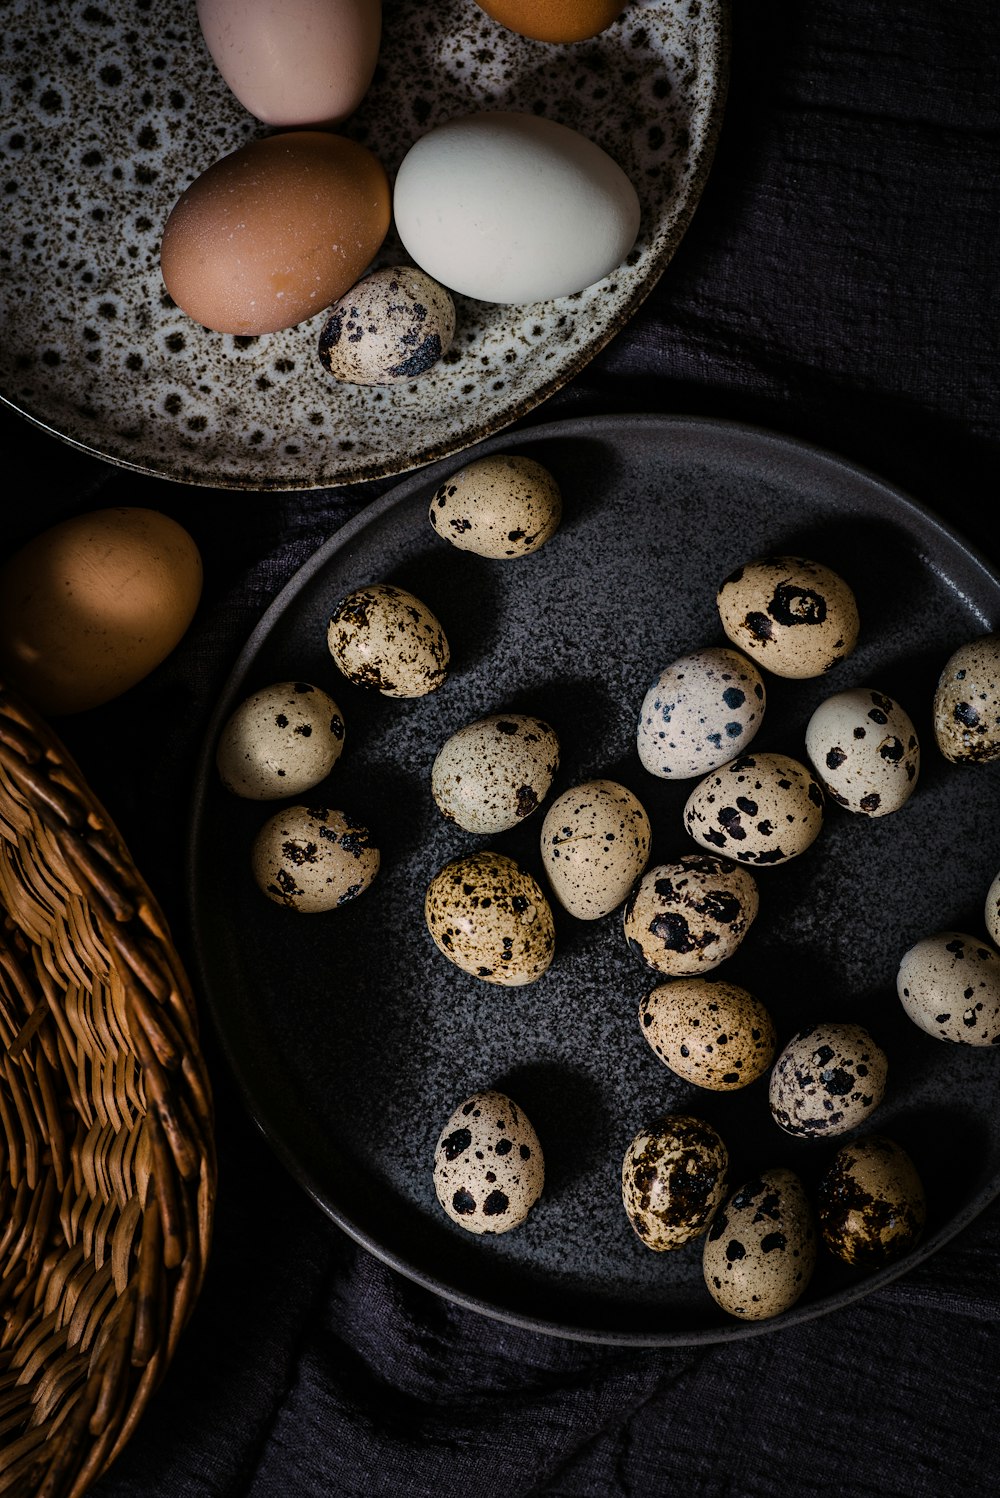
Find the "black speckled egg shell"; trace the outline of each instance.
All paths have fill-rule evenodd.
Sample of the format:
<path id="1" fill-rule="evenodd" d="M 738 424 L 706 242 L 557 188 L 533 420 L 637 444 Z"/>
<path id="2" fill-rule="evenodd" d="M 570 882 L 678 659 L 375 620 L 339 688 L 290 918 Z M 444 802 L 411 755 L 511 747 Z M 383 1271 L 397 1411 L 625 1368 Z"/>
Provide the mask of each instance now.
<path id="1" fill-rule="evenodd" d="M 743 1184 L 714 1216 L 703 1250 L 703 1272 L 709 1292 L 720 1306 L 730 1314 L 748 1321 L 768 1319 L 790 1308 L 804 1292 L 811 1278 L 817 1258 L 817 1235 L 812 1211 L 802 1181 L 790 1170 L 777 1167 Z"/>
<path id="2" fill-rule="evenodd" d="M 798 1032 L 785 1046 L 772 1069 L 769 1084 L 769 1103 L 774 1121 L 788 1134 L 803 1136 L 839 1135 L 863 1123 L 880 1103 L 885 1091 L 888 1058 L 863 1026 L 847 1023 L 821 1023 Z"/>

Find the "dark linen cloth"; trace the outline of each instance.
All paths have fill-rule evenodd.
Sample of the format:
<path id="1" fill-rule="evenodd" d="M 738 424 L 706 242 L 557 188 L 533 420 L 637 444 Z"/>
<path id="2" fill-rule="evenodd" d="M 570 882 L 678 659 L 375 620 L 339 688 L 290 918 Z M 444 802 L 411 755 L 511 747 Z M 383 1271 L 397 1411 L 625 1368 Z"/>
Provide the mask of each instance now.
<path id="1" fill-rule="evenodd" d="M 220 1182 L 214 1251 L 202 1297 L 166 1378 L 121 1458 L 93 1490 L 103 1498 L 364 1498 L 814 1498 L 930 1498 L 997 1493 L 996 1424 L 1000 1385 L 1000 1202 L 990 1206 L 936 1254 L 887 1287 L 831 1315 L 722 1346 L 631 1350 L 551 1338 L 458 1308 L 387 1268 L 341 1233 L 286 1174 L 248 1116 L 206 1017 L 204 1039 L 216 1093 Z M 998 226 L 1000 212 L 1000 20 L 994 0 L 735 0 L 729 101 L 713 172 L 681 249 L 638 315 L 585 370 L 523 423 L 605 412 L 659 411 L 746 421 L 807 440 L 871 469 L 931 507 L 1000 565 L 997 505 L 1000 441 Z M 150 504 L 186 524 L 202 550 L 207 576 L 200 615 L 173 657 L 120 701 L 57 725 L 165 907 L 184 954 L 184 819 L 197 752 L 215 699 L 244 640 L 274 594 L 329 533 L 390 483 L 278 495 L 217 494 L 139 478 L 77 453 L 7 412 L 1 418 L 9 469 L 20 455 L 32 482 L 9 486 L 2 519 L 5 550 L 59 516 L 103 504 Z"/>

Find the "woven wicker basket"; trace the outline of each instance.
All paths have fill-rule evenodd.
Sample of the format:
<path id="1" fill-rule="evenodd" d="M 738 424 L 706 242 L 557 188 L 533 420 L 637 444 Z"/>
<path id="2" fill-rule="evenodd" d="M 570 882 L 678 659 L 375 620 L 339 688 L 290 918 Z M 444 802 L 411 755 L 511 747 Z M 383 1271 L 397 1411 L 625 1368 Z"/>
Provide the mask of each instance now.
<path id="1" fill-rule="evenodd" d="M 0 1382 L 0 1493 L 35 1498 L 78 1498 L 121 1451 L 168 1366 L 202 1284 L 212 1227 L 216 1174 L 211 1092 L 199 1049 L 192 993 L 156 902 L 134 867 L 120 836 L 49 725 L 0 684 Z"/>

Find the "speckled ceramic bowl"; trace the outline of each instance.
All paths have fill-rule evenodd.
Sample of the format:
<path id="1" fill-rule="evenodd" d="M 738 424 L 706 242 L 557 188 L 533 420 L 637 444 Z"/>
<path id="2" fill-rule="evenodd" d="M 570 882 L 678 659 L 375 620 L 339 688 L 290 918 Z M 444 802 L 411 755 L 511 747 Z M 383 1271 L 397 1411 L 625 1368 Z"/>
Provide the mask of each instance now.
<path id="1" fill-rule="evenodd" d="M 447 359 L 413 383 L 387 388 L 342 384 L 327 374 L 316 353 L 322 314 L 293 329 L 253 339 L 214 334 L 192 322 L 166 297 L 158 264 L 164 220 L 179 195 L 209 164 L 267 130 L 240 106 L 210 61 L 191 0 L 115 9 L 56 0 L 13 0 L 0 35 L 0 157 L 3 173 L 0 396 L 38 425 L 118 465 L 178 481 L 232 489 L 308 489 L 396 474 L 460 450 L 524 416 L 583 366 L 629 318 L 666 267 L 690 220 L 710 166 L 721 118 L 728 71 L 728 0 L 631 0 L 619 22 L 595 40 L 564 47 L 532 42 L 499 27 L 471 0 L 386 0 L 380 65 L 362 107 L 342 129 L 374 149 L 391 177 L 413 140 L 446 119 L 481 107 L 541 112 L 587 134 L 616 158 L 639 191 L 643 220 L 634 250 L 619 272 L 575 296 L 513 309 L 456 297 L 459 329 Z M 375 264 L 406 260 L 392 230 Z"/>

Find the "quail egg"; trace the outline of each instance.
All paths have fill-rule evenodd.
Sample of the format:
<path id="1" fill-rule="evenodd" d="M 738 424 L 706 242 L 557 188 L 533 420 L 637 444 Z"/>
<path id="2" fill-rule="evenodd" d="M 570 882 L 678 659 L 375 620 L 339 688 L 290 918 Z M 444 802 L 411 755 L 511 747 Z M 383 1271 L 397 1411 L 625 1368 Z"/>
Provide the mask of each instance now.
<path id="1" fill-rule="evenodd" d="M 828 1250 L 846 1263 L 867 1268 L 880 1267 L 898 1258 L 917 1243 L 925 1226 L 927 1209 L 924 1186 L 911 1157 L 897 1142 L 882 1136 L 873 1135 L 846 1142 L 838 1150 L 817 1184 L 816 1199 L 821 1238 Z"/>
<path id="2" fill-rule="evenodd" d="M 702 1119 L 684 1114 L 667 1114 L 635 1136 L 625 1153 L 622 1170 L 622 1194 L 624 1207 L 632 1227 L 647 1248 L 657 1252 L 675 1249 L 705 1232 L 725 1194 L 729 1159 L 726 1145 L 715 1129 Z"/>
<path id="3" fill-rule="evenodd" d="M 817 1257 L 817 1234 L 812 1210 L 802 1180 L 788 1168 L 765 1170 L 739 1187 L 714 1216 L 703 1250 L 703 1271 L 707 1289 L 718 1304 L 729 1314 L 748 1321 L 766 1320 L 787 1310 L 798 1301 L 813 1275 Z"/>
<path id="4" fill-rule="evenodd" d="M 487 982 L 508 986 L 521 986 L 538 980 L 548 968 L 554 955 L 555 938 L 552 911 L 537 881 L 509 856 L 486 850 L 452 860 L 433 877 L 426 891 L 424 908 L 427 927 L 438 949 L 460 969 Z"/>
<path id="5" fill-rule="evenodd" d="M 954 652 L 940 673 L 933 699 L 933 728 L 938 747 L 945 758 L 954 763 L 993 761 L 1000 757 L 1000 634 L 994 633 L 966 643 Z"/>
<path id="6" fill-rule="evenodd" d="M 921 760 L 917 735 L 909 715 L 892 697 L 868 688 L 856 688 L 829 696 L 815 709 L 806 727 L 805 742 L 807 756 L 826 793 L 844 809 L 870 817 L 880 817 L 901 809 L 916 788 Z"/>
<path id="7" fill-rule="evenodd" d="M 902 957 L 896 977 L 897 992 L 905 1013 L 921 1029 L 940 1040 L 979 1046 L 1000 1045 L 1000 953 L 986 942 L 966 933 L 946 930 L 915 942 Z"/>
<path id="8" fill-rule="evenodd" d="M 805 852 L 818 836 L 823 824 L 824 800 L 821 786 L 807 767 L 784 753 L 747 753 L 699 781 L 686 802 L 683 815 L 688 832 L 697 844 L 741 862 L 761 866 L 783 863 Z"/>
<path id="9" fill-rule="evenodd" d="M 544 1185 L 544 1160 L 541 1146 L 531 1122 L 511 1099 L 496 1089 L 476 1091 L 459 1105 L 443 1127 L 436 1146 L 433 1177 L 437 1199 L 449 1217 L 467 1231 L 477 1234 L 500 1234 L 522 1225 L 540 1196 Z"/>
<path id="10" fill-rule="evenodd" d="M 318 354 L 322 365 L 338 380 L 363 385 L 395 384 L 414 380 L 431 368 L 452 345 L 455 329 L 455 305 L 449 292 L 417 267 L 402 265 L 378 269 L 367 275 L 330 306 L 319 337 Z"/>
<path id="11" fill-rule="evenodd" d="M 993 944 L 1000 948 L 1000 872 L 993 880 L 987 893 L 984 915 L 986 927 Z"/>
<path id="12" fill-rule="evenodd" d="M 512 828 L 535 811 L 547 795 L 559 763 L 559 742 L 554 729 L 547 722 L 532 716 L 514 713 L 491 715 L 458 729 L 442 746 L 431 765 L 431 791 L 438 808 L 446 818 L 472 833 L 493 834 Z"/>
<path id="13" fill-rule="evenodd" d="M 614 781 L 600 779 L 583 782 L 560 795 L 548 809 L 541 830 L 541 853 L 544 869 L 559 903 L 573 916 L 589 921 L 607 915 L 624 901 L 636 877 L 641 873 L 648 859 L 651 843 L 651 824 L 647 813 L 635 795 L 627 788 Z"/>
<path id="14" fill-rule="evenodd" d="M 395 698 L 416 698 L 438 689 L 446 678 L 450 657 L 449 645 L 442 626 L 427 605 L 406 590 L 389 584 L 373 584 L 354 590 L 338 603 L 328 623 L 327 646 L 337 666 L 353 684 Z"/>
<path id="15" fill-rule="evenodd" d="M 864 1123 L 883 1098 L 887 1072 L 887 1057 L 865 1028 L 853 1023 L 827 1022 L 801 1030 L 785 1045 L 772 1070 L 769 1083 L 769 1104 L 773 1120 L 789 1134 L 801 1136 L 837 1135 Z"/>
<path id="16" fill-rule="evenodd" d="M 252 846 L 252 869 L 257 884 L 272 901 L 298 911 L 310 913 L 333 909 L 355 898 L 370 886 L 379 869 L 380 855 L 367 828 L 340 810 L 298 805 L 281 808 L 259 829 Z"/>
<path id="17" fill-rule="evenodd" d="M 641 707 L 637 735 L 637 750 L 643 766 L 651 773 L 663 778 L 683 779 L 700 776 L 717 768 L 747 748 L 761 726 L 766 702 L 765 684 L 756 666 L 736 650 L 723 647 L 698 650 L 667 665 L 647 691 Z"/>
<path id="18" fill-rule="evenodd" d="M 624 908 L 623 927 L 628 948 L 653 970 L 671 976 L 703 973 L 717 967 L 737 950 L 759 911 L 757 882 L 747 868 L 705 853 L 682 855 L 677 861 L 648 869 L 631 889 Z"/>
<path id="19" fill-rule="evenodd" d="M 772 1019 L 766 1007 L 743 987 L 729 982 L 699 978 L 678 978 L 654 988 L 640 1001 L 639 1018 L 642 1031 L 655 1053 L 670 1070 L 690 1083 L 714 1091 L 733 1091 L 748 1085 L 765 1073 L 775 1057 L 776 1039 Z"/>
<path id="20" fill-rule="evenodd" d="M 230 716 L 220 735 L 215 760 L 222 783 L 232 792 L 247 799 L 266 800 L 301 794 L 326 778 L 341 755 L 345 734 L 344 720 L 335 702 L 325 691 L 305 682 L 284 681 L 264 687 L 248 696 Z"/>
<path id="21" fill-rule="evenodd" d="M 460 550 L 499 560 L 523 557 L 540 549 L 556 533 L 562 518 L 562 493 L 553 475 L 542 464 L 527 456 L 511 455 L 491 455 L 473 461 L 443 482 L 433 494 L 429 510 L 429 521 L 439 535 Z"/>
<path id="22" fill-rule="evenodd" d="M 764 667 L 780 677 L 807 678 L 822 675 L 854 650 L 859 632 L 859 617 L 855 596 L 846 581 L 824 564 L 796 556 L 759 557 L 732 571 L 720 586 L 716 602 L 727 638 Z"/>

